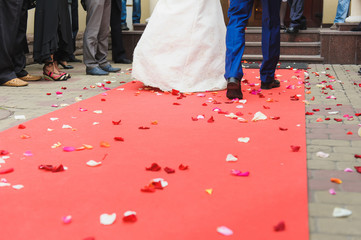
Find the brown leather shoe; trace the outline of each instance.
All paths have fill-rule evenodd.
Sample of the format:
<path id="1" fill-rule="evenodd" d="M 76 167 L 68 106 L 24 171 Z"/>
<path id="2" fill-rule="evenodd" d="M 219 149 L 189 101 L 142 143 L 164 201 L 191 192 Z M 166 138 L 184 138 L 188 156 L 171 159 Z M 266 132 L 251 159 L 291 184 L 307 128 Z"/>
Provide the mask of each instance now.
<path id="1" fill-rule="evenodd" d="M 18 78 L 24 81 L 38 81 L 42 79 L 42 77 L 40 76 L 35 76 L 28 74 L 26 76 Z"/>
<path id="2" fill-rule="evenodd" d="M 28 84 L 28 83 L 18 78 L 13 78 L 15 79 L 12 79 L 1 85 L 2 86 L 17 87 L 27 86 Z"/>

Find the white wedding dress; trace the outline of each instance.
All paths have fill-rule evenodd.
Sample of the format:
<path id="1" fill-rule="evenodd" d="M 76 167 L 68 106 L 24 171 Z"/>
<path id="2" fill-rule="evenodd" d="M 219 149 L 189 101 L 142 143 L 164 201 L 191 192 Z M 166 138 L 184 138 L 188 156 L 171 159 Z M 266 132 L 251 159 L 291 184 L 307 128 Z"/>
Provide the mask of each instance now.
<path id="1" fill-rule="evenodd" d="M 221 5 L 219 0 L 159 0 L 142 36 L 137 45 L 134 52 L 132 76 L 137 80 L 143 82 L 145 86 L 150 86 L 158 88 L 164 91 L 169 91 L 173 89 L 183 92 L 193 92 L 212 91 L 225 89 L 226 83 L 224 78 L 225 66 L 225 53 L 226 49 L 225 42 L 226 28 L 224 21 Z"/>

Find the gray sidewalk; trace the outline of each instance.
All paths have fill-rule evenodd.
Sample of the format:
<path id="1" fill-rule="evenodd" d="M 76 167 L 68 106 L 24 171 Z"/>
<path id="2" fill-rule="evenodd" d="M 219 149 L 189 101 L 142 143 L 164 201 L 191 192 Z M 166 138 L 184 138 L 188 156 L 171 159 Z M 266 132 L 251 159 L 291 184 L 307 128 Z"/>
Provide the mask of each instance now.
<path id="1" fill-rule="evenodd" d="M 310 240 L 361 240 L 361 174 L 356 172 L 344 172 L 345 167 L 355 170 L 353 166 L 361 166 L 361 159 L 355 158 L 355 154 L 361 154 L 361 138 L 357 134 L 361 120 L 361 116 L 357 117 L 355 113 L 361 113 L 361 77 L 357 72 L 361 66 L 351 65 L 334 65 L 312 64 L 308 71 L 310 79 L 306 80 L 306 99 L 309 103 L 306 107 L 305 112 L 312 112 L 314 115 L 306 115 L 307 153 L 309 199 Z M 99 77 L 85 75 L 85 66 L 81 63 L 72 63 L 76 69 L 68 71 L 73 77 L 66 82 L 51 82 L 43 81 L 30 83 L 29 86 L 20 88 L 0 87 L 0 132 L 23 122 L 43 115 L 65 106 L 106 91 L 97 85 L 103 84 L 109 88 L 119 87 L 122 83 L 131 81 L 131 76 L 127 70 L 131 65 L 114 64 L 114 66 L 123 68 L 121 72 Z M 353 212 L 351 216 L 344 218 L 335 218 L 331 216 L 335 207 L 347 208 Z M 28 65 L 27 70 L 32 74 L 42 75 L 42 65 Z M 344 182 L 339 185 L 331 182 L 329 178 L 339 178 Z M 321 151 L 330 154 L 327 158 L 319 158 L 316 154 Z M 337 195 L 330 195 L 329 188 L 335 189 Z M 16 120 L 20 115 L 25 115 L 26 120 Z M 335 96 L 337 99 L 326 99 L 330 95 Z M 339 111 L 334 116 L 328 113 Z M 339 123 L 333 119 L 343 119 Z M 63 92 L 59 95 L 55 92 Z M 334 79 L 329 77 L 334 75 Z M 353 115 L 353 120 L 349 117 Z"/>

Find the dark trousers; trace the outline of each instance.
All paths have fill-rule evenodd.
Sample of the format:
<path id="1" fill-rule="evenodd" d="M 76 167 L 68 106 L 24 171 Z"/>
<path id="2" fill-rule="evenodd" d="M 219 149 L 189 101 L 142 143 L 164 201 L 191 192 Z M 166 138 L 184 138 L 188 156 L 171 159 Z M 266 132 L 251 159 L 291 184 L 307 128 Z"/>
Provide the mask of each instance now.
<path id="1" fill-rule="evenodd" d="M 20 22 L 20 18 L 21 10 L 23 6 L 23 0 L 0 0 L 0 85 L 16 77 L 15 70 L 15 66 L 13 62 L 13 57 L 15 52 L 16 44 L 16 40 L 18 32 L 18 27 Z"/>
<path id="2" fill-rule="evenodd" d="M 15 43 L 16 45 L 14 54 L 13 59 L 13 63 L 15 67 L 15 72 L 17 77 L 23 77 L 27 75 L 29 73 L 25 70 L 26 62 L 26 58 L 25 54 L 29 52 L 27 41 L 26 33 L 27 29 L 28 9 L 28 2 L 29 1 L 25 0 L 24 1 L 21 11 L 20 17 L 20 21 L 16 38 Z"/>
<path id="3" fill-rule="evenodd" d="M 76 48 L 76 37 L 79 29 L 78 12 L 78 0 L 73 0 L 71 3 L 71 12 L 70 10 L 71 16 L 71 21 L 72 31 L 73 49 L 75 53 Z M 74 53 L 72 55 L 71 53 L 71 58 L 75 58 Z"/>
<path id="4" fill-rule="evenodd" d="M 114 62 L 120 62 L 121 60 L 122 59 L 126 57 L 125 54 L 125 50 L 123 45 L 122 34 L 121 20 L 122 8 L 121 0 L 112 0 L 111 13 L 111 17 L 110 24 L 111 28 L 112 48 L 112 58 Z"/>
<path id="5" fill-rule="evenodd" d="M 241 1 L 237 0 L 231 0 L 228 12 L 229 22 L 227 27 L 226 44 L 227 48 L 226 53 L 226 69 L 225 78 L 235 77 L 240 80 L 243 76 L 242 63 L 241 63 L 245 47 L 245 29 L 252 11 L 254 0 L 245 0 Z M 262 52 L 263 58 L 262 65 L 260 69 L 261 82 L 270 82 L 274 80 L 274 76 L 280 53 L 280 19 L 279 15 L 281 0 L 262 0 L 262 6 L 263 10 L 262 15 Z"/>
<path id="6" fill-rule="evenodd" d="M 303 16 L 304 8 L 304 0 L 288 0 L 288 3 L 290 7 L 290 17 L 291 21 L 290 23 L 290 27 L 294 27 L 299 28 L 303 26 L 306 26 L 306 19 L 304 15 Z"/>

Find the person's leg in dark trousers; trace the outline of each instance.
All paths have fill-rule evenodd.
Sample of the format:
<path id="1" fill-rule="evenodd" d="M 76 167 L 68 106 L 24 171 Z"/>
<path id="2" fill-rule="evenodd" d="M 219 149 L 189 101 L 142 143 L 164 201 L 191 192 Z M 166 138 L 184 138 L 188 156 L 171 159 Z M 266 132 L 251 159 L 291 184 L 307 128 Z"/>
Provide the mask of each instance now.
<path id="1" fill-rule="evenodd" d="M 7 84 L 17 78 L 15 71 L 15 67 L 12 58 L 15 52 L 16 43 L 16 39 L 18 31 L 18 27 L 20 22 L 20 18 L 21 10 L 23 6 L 23 0 L 11 0 L 13 1 L 5 0 L 0 0 L 0 56 L 0 85 Z M 18 79 L 19 83 L 23 83 L 27 85 L 27 83 Z"/>
<path id="2" fill-rule="evenodd" d="M 230 0 L 230 4 L 228 12 L 229 22 L 227 26 L 226 43 L 226 48 L 225 78 L 227 81 L 227 97 L 231 99 L 238 98 L 242 100 L 243 96 L 241 89 L 241 80 L 243 76 L 242 63 L 242 58 L 244 53 L 245 45 L 245 29 L 252 12 L 253 4 L 254 0 L 238 1 L 240 0 Z"/>
<path id="3" fill-rule="evenodd" d="M 278 63 L 280 54 L 280 20 L 279 15 L 281 0 L 262 0 L 262 7 L 263 8 L 262 15 L 262 52 L 263 58 L 262 65 L 260 69 L 260 74 L 262 83 L 269 83 L 274 81 L 274 76 L 276 67 Z"/>
<path id="4" fill-rule="evenodd" d="M 19 78 L 23 77 L 28 75 L 28 73 L 25 69 L 26 63 L 26 58 L 25 54 L 29 52 L 26 35 L 27 27 L 28 10 L 28 6 L 27 1 L 24 1 L 24 3 L 21 10 L 19 26 L 15 41 L 16 47 L 15 46 L 15 51 L 12 59 L 15 67 L 14 69 L 17 76 Z"/>
<path id="5" fill-rule="evenodd" d="M 73 47 L 74 53 L 76 50 L 76 39 L 79 28 L 79 24 L 78 9 L 78 1 L 76 0 L 72 0 L 71 5 L 71 17 L 72 33 Z M 76 58 L 74 54 L 75 53 L 71 54 L 69 58 L 69 62 L 81 62 L 81 60 L 77 59 Z"/>
<path id="6" fill-rule="evenodd" d="M 126 59 L 126 54 L 123 43 L 122 36 L 121 13 L 122 15 L 122 4 L 121 0 L 112 0 L 111 7 L 111 15 L 110 24 L 111 28 L 112 48 L 112 58 L 115 63 L 125 63 L 130 64 L 131 62 L 130 60 Z"/>
<path id="7" fill-rule="evenodd" d="M 290 18 L 291 20 L 289 28 L 285 31 L 287 32 L 290 33 L 297 33 L 299 29 L 300 30 L 305 30 L 307 27 L 306 23 L 306 19 L 304 15 L 303 16 L 304 6 L 304 0 L 288 0 L 288 1 L 290 8 Z"/>

